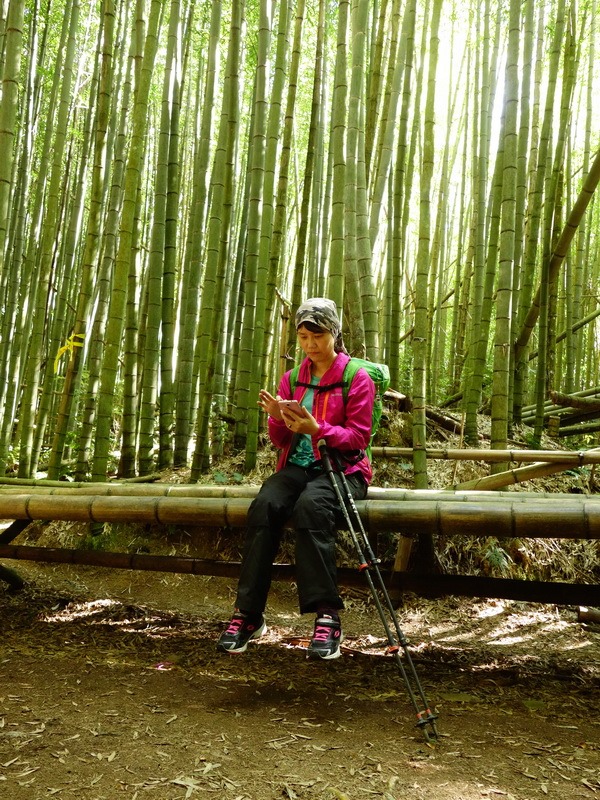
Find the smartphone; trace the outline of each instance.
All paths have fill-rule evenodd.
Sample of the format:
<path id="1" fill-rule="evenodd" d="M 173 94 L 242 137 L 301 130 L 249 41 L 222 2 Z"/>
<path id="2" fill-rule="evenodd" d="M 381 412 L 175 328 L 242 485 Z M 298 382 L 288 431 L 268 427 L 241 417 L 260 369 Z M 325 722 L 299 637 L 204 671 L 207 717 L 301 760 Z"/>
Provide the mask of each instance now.
<path id="1" fill-rule="evenodd" d="M 278 402 L 280 409 L 284 409 L 289 410 L 297 414 L 302 415 L 303 413 L 301 405 L 299 404 L 297 400 L 279 400 Z"/>

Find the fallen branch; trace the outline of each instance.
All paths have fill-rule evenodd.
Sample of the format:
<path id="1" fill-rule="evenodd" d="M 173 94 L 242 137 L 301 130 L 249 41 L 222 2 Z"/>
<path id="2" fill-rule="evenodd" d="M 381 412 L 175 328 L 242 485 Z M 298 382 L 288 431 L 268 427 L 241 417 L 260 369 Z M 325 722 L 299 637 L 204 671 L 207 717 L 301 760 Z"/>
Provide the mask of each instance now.
<path id="1" fill-rule="evenodd" d="M 462 435 L 463 431 L 463 425 L 453 417 L 445 415 L 430 408 L 426 408 L 426 417 L 432 420 L 441 427 L 454 433 Z"/>

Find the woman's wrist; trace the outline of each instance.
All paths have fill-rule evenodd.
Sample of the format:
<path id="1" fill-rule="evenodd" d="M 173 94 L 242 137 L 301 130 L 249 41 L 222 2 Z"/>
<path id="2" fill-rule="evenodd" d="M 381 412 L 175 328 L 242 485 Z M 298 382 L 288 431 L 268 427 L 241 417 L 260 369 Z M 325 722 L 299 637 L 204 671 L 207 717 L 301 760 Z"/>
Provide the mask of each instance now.
<path id="1" fill-rule="evenodd" d="M 322 438 L 325 434 L 325 427 L 323 423 L 324 422 L 317 422 L 317 428 L 315 432 L 311 434 L 314 437 L 318 438 Z"/>

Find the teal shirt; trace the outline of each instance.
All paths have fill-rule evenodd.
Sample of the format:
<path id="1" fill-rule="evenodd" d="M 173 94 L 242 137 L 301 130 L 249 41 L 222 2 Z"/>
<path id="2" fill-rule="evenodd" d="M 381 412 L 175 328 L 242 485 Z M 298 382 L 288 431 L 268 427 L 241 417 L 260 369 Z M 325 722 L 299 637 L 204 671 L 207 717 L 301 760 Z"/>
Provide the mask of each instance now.
<path id="1" fill-rule="evenodd" d="M 298 434 L 296 444 L 288 460 L 293 463 L 304 468 L 308 467 L 315 462 L 311 436 L 307 434 Z M 314 395 L 314 388 L 308 388 L 300 404 L 310 413 L 312 410 Z M 320 379 L 312 375 L 310 383 L 316 386 Z"/>

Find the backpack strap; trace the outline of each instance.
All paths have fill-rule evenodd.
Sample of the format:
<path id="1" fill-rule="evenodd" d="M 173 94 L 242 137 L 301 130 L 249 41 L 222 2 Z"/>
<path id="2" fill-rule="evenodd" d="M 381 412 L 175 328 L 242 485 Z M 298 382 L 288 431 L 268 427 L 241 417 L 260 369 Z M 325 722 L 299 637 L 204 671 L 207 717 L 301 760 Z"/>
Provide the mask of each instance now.
<path id="1" fill-rule="evenodd" d="M 346 402 L 350 387 L 354 377 L 361 366 L 356 360 L 351 358 L 346 365 L 343 373 L 342 380 L 334 383 L 321 386 L 299 381 L 298 377 L 300 369 L 300 365 L 296 365 L 291 371 L 290 376 L 290 385 L 293 394 L 296 387 L 300 386 L 308 388 L 313 388 L 315 392 L 320 393 L 332 390 L 336 388 L 342 388 L 344 401 Z"/>
<path id="2" fill-rule="evenodd" d="M 317 393 L 321 393 L 332 390 L 335 388 L 345 388 L 346 386 L 345 382 L 341 381 L 335 383 L 322 386 L 318 384 L 317 385 L 309 384 L 304 384 L 300 382 L 296 385 L 307 386 L 312 386 Z"/>
<path id="3" fill-rule="evenodd" d="M 353 380 L 356 374 L 361 367 L 360 363 L 355 358 L 350 358 L 344 369 L 343 378 L 343 387 L 344 401 L 346 401 Z"/>
<path id="4" fill-rule="evenodd" d="M 295 389 L 298 384 L 298 377 L 300 369 L 300 365 L 298 364 L 293 367 L 290 373 L 290 387 L 293 395 Z M 306 384 L 302 384 L 300 385 L 306 386 Z"/>

